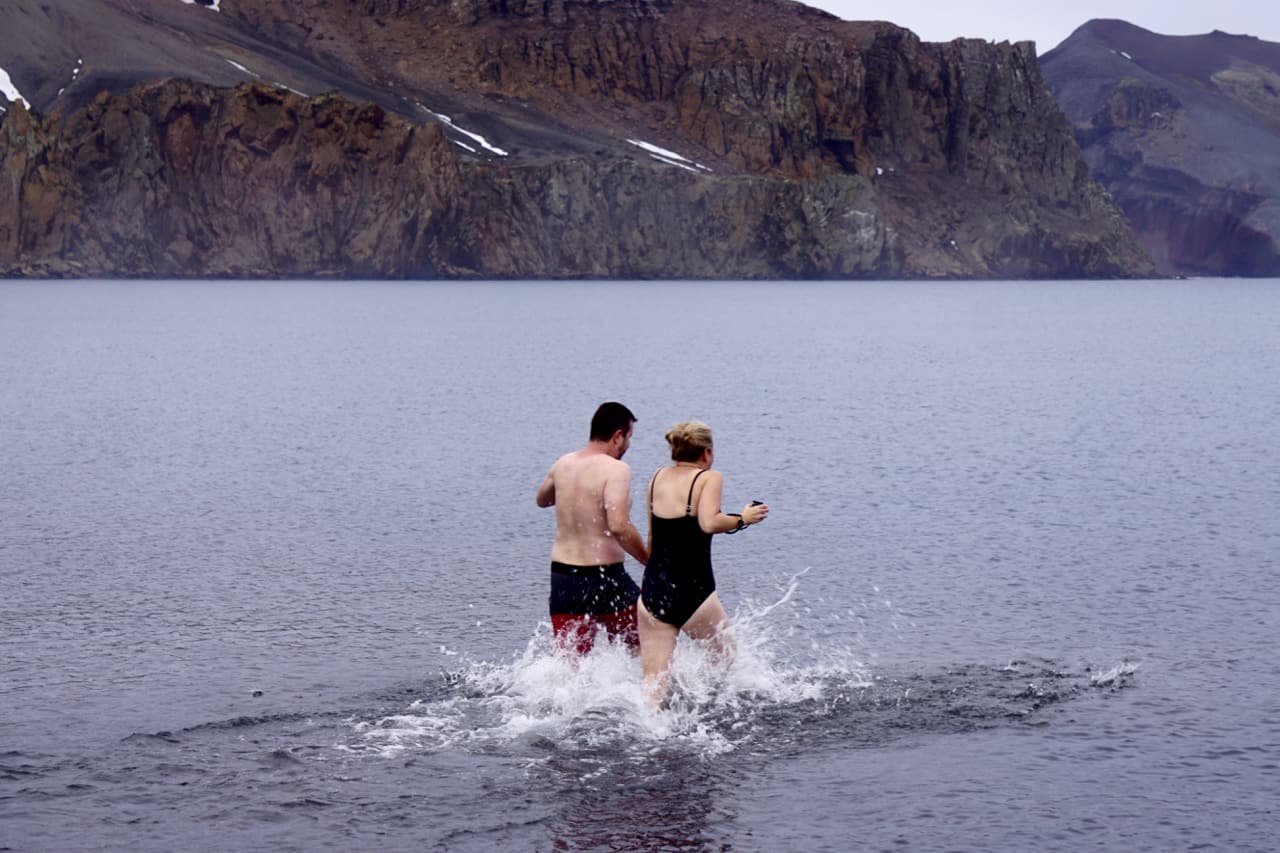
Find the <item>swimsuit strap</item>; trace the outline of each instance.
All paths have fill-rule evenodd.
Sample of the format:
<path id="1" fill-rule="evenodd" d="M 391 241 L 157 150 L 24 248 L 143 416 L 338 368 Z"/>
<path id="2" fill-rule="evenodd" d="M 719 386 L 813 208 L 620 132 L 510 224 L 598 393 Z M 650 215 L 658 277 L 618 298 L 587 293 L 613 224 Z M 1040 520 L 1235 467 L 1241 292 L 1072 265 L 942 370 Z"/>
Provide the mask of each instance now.
<path id="1" fill-rule="evenodd" d="M 686 508 L 686 515 L 691 515 L 693 510 L 692 500 L 694 487 L 698 478 L 708 469 L 700 469 L 691 482 Z"/>
<path id="2" fill-rule="evenodd" d="M 700 469 L 691 482 L 689 493 L 687 499 L 685 516 L 691 515 L 693 510 L 692 500 L 694 488 L 698 478 L 708 469 Z M 657 476 L 664 468 L 659 468 L 654 474 L 651 479 L 648 492 L 648 509 L 650 514 L 653 515 L 653 494 Z"/>

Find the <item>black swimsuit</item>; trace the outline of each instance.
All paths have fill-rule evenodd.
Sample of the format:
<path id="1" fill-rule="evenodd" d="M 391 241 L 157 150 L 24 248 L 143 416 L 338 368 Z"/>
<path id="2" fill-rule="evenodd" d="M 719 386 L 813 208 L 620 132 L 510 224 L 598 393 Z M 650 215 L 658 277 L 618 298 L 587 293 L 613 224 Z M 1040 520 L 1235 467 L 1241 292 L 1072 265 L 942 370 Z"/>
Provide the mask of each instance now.
<path id="1" fill-rule="evenodd" d="M 659 620 L 678 627 L 683 626 L 716 589 L 710 556 L 712 535 L 703 531 L 693 510 L 692 501 L 694 485 L 705 469 L 698 472 L 691 483 L 684 516 L 674 518 L 664 518 L 653 514 L 653 484 L 656 480 L 656 472 L 650 485 L 649 506 L 652 528 L 652 548 L 643 579 L 641 598 L 648 611 Z"/>

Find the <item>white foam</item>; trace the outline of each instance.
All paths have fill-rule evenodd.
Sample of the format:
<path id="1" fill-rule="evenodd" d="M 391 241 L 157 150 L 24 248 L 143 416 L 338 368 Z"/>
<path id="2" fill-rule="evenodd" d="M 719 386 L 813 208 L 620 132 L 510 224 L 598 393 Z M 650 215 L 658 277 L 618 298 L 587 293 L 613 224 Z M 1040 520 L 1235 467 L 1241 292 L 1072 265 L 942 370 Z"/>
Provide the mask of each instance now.
<path id="1" fill-rule="evenodd" d="M 708 756 L 732 750 L 757 729 L 761 709 L 820 699 L 833 685 L 840 690 L 871 684 L 865 668 L 846 650 L 828 650 L 817 665 L 798 666 L 778 658 L 780 646 L 772 639 L 773 611 L 792 600 L 802 574 L 793 578 L 779 600 L 761 608 L 748 603 L 731 616 L 731 634 L 737 651 L 727 668 L 712 659 L 707 645 L 681 636 L 672 665 L 673 697 L 668 709 L 654 709 L 645 693 L 639 659 L 624 648 L 600 640 L 589 655 L 578 657 L 557 651 L 548 624 L 541 624 L 522 652 L 505 662 L 469 661 L 452 674 L 446 696 L 415 701 L 401 712 L 374 720 L 352 721 L 356 739 L 345 749 L 391 757 L 404 752 L 512 748 L 547 740 L 568 751 L 608 746 L 626 751 L 645 751 L 661 743 Z"/>
<path id="2" fill-rule="evenodd" d="M 602 644 L 580 660 L 556 651 L 547 625 L 541 625 L 520 656 L 506 663 L 470 662 L 455 674 L 457 693 L 442 699 L 415 701 L 402 713 L 354 725 L 356 732 L 362 736 L 362 746 L 387 757 L 408 750 L 429 752 L 501 744 L 514 744 L 543 736 L 557 740 L 578 721 L 595 719 L 611 721 L 643 719 L 647 703 L 641 687 L 639 665 L 624 648 Z M 609 726 L 601 724 L 595 737 L 610 738 Z"/>
<path id="3" fill-rule="evenodd" d="M 200 5 L 210 9 L 216 12 L 220 12 L 220 4 L 221 0 L 212 0 L 211 4 L 198 3 L 197 0 L 182 0 L 183 3 L 189 5 Z"/>
<path id="4" fill-rule="evenodd" d="M 1096 686 L 1108 686 L 1121 681 L 1126 677 L 1135 673 L 1139 669 L 1139 664 L 1125 661 L 1107 670 L 1096 673 L 1091 676 L 1091 682 Z"/>

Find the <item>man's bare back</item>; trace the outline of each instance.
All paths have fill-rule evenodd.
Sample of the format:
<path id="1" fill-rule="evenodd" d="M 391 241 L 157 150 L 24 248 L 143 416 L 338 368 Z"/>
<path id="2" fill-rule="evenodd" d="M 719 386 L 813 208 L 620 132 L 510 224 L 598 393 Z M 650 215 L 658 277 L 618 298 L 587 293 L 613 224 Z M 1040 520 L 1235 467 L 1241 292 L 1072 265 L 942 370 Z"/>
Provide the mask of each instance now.
<path id="1" fill-rule="evenodd" d="M 564 455 L 553 465 L 538 493 L 539 506 L 554 504 L 556 508 L 557 532 L 551 553 L 551 560 L 571 565 L 605 565 L 624 561 L 624 551 L 643 563 L 647 560 L 647 554 L 638 532 L 630 521 L 630 466 L 612 456 L 603 448 L 590 447 Z"/>
<path id="2" fill-rule="evenodd" d="M 634 651 L 638 649 L 636 606 L 640 589 L 623 568 L 624 552 L 645 565 L 649 557 L 646 543 L 630 519 L 630 467 L 620 460 L 629 448 L 635 416 L 619 402 L 601 403 L 592 420 L 590 438 L 585 448 L 562 456 L 555 462 L 535 494 L 538 507 L 556 507 L 557 532 L 551 555 L 551 587 L 549 609 L 555 636 L 562 647 L 585 655 L 592 648 L 597 629 L 604 629 L 611 641 L 621 641 Z"/>

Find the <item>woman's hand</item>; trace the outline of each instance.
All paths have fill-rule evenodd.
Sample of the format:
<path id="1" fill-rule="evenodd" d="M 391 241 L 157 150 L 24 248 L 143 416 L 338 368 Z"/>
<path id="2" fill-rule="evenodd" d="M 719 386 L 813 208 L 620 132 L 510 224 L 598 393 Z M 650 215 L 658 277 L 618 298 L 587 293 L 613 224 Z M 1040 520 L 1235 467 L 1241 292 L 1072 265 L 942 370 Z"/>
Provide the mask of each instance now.
<path id="1" fill-rule="evenodd" d="M 764 520 L 768 516 L 769 508 L 767 504 L 759 502 L 754 502 L 745 506 L 741 514 L 744 524 L 748 525 L 758 523 Z"/>

